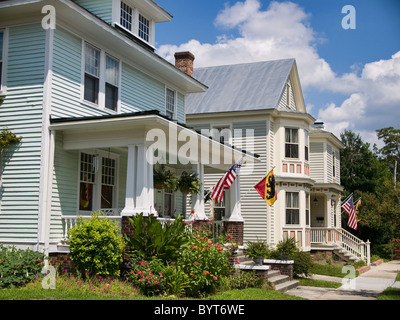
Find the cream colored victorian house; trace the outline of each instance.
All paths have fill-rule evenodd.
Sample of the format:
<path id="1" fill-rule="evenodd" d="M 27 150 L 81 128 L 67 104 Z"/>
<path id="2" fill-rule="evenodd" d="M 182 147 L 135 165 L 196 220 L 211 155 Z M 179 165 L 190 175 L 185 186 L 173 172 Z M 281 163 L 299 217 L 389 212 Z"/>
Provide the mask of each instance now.
<path id="1" fill-rule="evenodd" d="M 339 139 L 329 132 L 323 130 L 323 124 L 314 122 L 315 120 L 306 110 L 295 59 L 280 60 L 194 69 L 193 77 L 205 84 L 209 88 L 205 92 L 189 94 L 186 98 L 186 123 L 204 134 L 260 157 L 261 162 L 242 167 L 240 174 L 240 193 L 241 213 L 244 229 L 244 241 L 263 239 L 273 246 L 289 237 L 294 237 L 301 248 L 307 251 L 317 249 L 338 250 L 349 245 L 344 245 L 349 234 L 341 228 L 341 207 L 340 194 L 343 188 L 340 184 L 340 150 L 343 146 Z M 253 187 L 273 169 L 275 174 L 277 193 L 277 201 L 270 207 Z M 230 194 L 226 193 L 223 202 L 215 205 L 211 200 L 206 204 L 206 212 L 211 219 L 224 220 L 224 213 L 232 211 Z M 211 189 L 220 178 L 220 174 L 206 174 L 205 179 L 205 189 Z M 361 243 L 356 254 L 353 249 L 349 250 L 359 258 L 366 256 Z"/>

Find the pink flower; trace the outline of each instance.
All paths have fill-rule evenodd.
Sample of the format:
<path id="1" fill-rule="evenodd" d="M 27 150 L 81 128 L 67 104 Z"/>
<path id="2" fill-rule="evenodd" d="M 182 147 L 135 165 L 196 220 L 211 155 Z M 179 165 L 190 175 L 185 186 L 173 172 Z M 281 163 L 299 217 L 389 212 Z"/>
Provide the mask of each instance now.
<path id="1" fill-rule="evenodd" d="M 213 276 L 213 279 L 216 281 L 219 279 L 215 276 Z"/>
<path id="2" fill-rule="evenodd" d="M 189 225 L 189 223 L 187 222 L 184 223 L 187 225 Z"/>
<path id="3" fill-rule="evenodd" d="M 235 264 L 240 264 L 240 261 L 238 260 L 234 261 L 237 263 Z"/>
<path id="4" fill-rule="evenodd" d="M 194 263 L 194 265 L 198 266 L 196 265 L 200 264 L 196 261 Z"/>

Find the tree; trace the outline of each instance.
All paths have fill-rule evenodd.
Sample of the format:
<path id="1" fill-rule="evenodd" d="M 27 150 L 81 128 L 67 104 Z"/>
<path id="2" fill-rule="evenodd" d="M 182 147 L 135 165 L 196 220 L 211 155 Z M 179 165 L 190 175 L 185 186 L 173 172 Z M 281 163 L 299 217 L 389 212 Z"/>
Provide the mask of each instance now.
<path id="1" fill-rule="evenodd" d="M 385 144 L 379 151 L 381 155 L 382 159 L 386 161 L 389 168 L 392 172 L 398 172 L 395 177 L 398 182 L 400 173 L 398 169 L 400 162 L 400 129 L 394 129 L 394 127 L 386 127 L 381 129 L 376 130 L 378 138 L 383 140 Z"/>
<path id="2" fill-rule="evenodd" d="M 390 173 L 384 163 L 380 162 L 376 154 L 370 150 L 370 144 L 363 141 L 359 134 L 357 134 L 349 130 L 345 130 L 341 135 L 342 142 L 345 146 L 345 148 L 341 150 L 341 183 L 345 188 L 347 194 L 358 190 L 362 192 L 375 192 L 383 183 L 386 179 L 390 178 Z"/>

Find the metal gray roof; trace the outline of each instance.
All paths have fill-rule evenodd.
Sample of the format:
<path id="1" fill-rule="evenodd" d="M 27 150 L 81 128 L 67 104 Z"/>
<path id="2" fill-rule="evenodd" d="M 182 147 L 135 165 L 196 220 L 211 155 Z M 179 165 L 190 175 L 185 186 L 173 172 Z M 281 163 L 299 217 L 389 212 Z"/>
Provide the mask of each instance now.
<path id="1" fill-rule="evenodd" d="M 187 115 L 188 114 L 239 111 L 270 109 L 276 108 L 289 75 L 295 61 L 294 59 L 278 60 L 250 63 L 200 68 L 194 69 L 193 77 L 208 87 L 207 92 L 188 94 L 185 101 Z"/>

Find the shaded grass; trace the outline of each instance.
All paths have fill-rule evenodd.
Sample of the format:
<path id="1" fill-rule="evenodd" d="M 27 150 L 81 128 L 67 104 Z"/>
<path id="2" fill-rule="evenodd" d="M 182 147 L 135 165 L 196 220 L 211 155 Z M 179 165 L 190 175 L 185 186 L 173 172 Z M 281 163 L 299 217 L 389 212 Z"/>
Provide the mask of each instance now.
<path id="1" fill-rule="evenodd" d="M 343 278 L 348 274 L 346 273 L 342 273 L 343 266 L 341 265 L 333 265 L 323 264 L 313 263 L 312 267 L 310 271 L 311 274 L 315 274 L 331 276 Z"/>
<path id="2" fill-rule="evenodd" d="M 307 299 L 291 295 L 281 292 L 273 290 L 268 290 L 257 288 L 249 288 L 245 289 L 237 289 L 220 292 L 207 298 L 209 300 L 307 300 Z"/>
<path id="3" fill-rule="evenodd" d="M 388 287 L 390 288 L 386 288 L 377 298 L 377 300 L 400 300 L 400 288 L 396 288 Z"/>
<path id="4" fill-rule="evenodd" d="M 335 289 L 340 287 L 341 285 L 342 287 L 342 283 L 331 281 L 321 280 L 306 278 L 297 278 L 295 279 L 299 281 L 299 285 L 304 286 L 322 287 L 329 288 L 333 288 Z"/>

